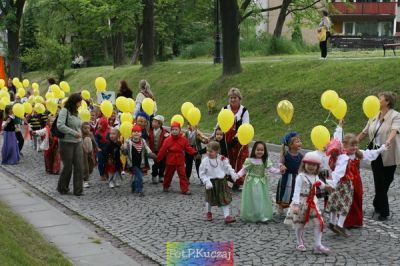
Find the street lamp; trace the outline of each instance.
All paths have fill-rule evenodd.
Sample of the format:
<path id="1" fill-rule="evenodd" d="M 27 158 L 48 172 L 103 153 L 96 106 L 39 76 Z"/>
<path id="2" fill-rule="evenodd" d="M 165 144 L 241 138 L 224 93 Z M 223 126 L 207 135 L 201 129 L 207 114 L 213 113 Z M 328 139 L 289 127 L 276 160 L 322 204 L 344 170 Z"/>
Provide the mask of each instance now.
<path id="1" fill-rule="evenodd" d="M 215 0 L 215 23 L 216 28 L 215 43 L 214 60 L 214 64 L 218 64 L 222 62 L 221 51 L 221 38 L 219 24 L 219 0 Z"/>

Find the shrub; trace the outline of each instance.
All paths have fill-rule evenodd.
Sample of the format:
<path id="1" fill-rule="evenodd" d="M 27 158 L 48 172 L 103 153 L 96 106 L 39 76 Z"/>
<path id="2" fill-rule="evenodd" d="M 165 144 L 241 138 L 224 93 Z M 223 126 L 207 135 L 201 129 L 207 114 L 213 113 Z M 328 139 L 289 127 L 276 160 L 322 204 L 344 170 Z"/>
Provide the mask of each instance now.
<path id="1" fill-rule="evenodd" d="M 197 42 L 192 44 L 185 47 L 181 54 L 182 58 L 189 59 L 204 56 L 209 56 L 213 54 L 214 50 L 214 41 L 212 40 L 206 40 L 208 41 Z"/>

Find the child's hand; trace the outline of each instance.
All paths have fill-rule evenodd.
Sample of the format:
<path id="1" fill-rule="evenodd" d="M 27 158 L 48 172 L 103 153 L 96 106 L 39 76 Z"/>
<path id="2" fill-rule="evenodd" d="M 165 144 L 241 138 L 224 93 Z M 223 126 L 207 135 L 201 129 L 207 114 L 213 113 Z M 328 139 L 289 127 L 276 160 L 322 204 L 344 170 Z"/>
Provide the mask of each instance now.
<path id="1" fill-rule="evenodd" d="M 344 119 L 340 119 L 339 121 L 338 119 L 338 126 L 342 128 L 344 124 Z"/>
<path id="2" fill-rule="evenodd" d="M 155 153 L 150 153 L 149 152 L 148 157 L 154 160 L 157 158 L 157 157 Z"/>
<path id="3" fill-rule="evenodd" d="M 280 173 L 283 174 L 285 173 L 287 169 L 284 165 L 280 165 Z"/>
<path id="4" fill-rule="evenodd" d="M 333 191 L 333 187 L 329 185 L 325 185 L 325 191 L 327 191 L 330 195 Z"/>
<path id="5" fill-rule="evenodd" d="M 296 204 L 292 206 L 292 210 L 293 214 L 294 214 L 298 215 L 300 211 L 300 209 L 298 205 Z"/>
<path id="6" fill-rule="evenodd" d="M 212 182 L 209 180 L 207 180 L 205 184 L 206 190 L 208 190 L 213 188 Z"/>

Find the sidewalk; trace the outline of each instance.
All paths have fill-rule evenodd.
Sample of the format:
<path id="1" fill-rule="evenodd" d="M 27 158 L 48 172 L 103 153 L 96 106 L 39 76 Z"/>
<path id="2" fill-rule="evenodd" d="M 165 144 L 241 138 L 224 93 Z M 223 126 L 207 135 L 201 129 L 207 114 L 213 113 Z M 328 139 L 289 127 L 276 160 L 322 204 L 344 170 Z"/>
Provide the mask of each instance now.
<path id="1" fill-rule="evenodd" d="M 48 240 L 52 243 L 75 265 L 81 265 L 83 266 L 94 265 L 98 266 L 141 265 L 136 262 L 106 241 L 85 227 L 81 224 L 57 209 L 41 198 L 24 188 L 23 186 L 13 179 L 0 172 L 0 199 L 7 204 L 18 214 L 31 224 Z"/>

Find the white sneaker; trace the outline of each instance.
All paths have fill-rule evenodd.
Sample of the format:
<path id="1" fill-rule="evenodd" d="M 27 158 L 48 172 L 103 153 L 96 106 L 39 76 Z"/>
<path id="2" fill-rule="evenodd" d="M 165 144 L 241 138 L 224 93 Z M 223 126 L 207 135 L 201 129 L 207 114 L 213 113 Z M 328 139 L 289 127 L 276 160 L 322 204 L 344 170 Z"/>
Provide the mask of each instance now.
<path id="1" fill-rule="evenodd" d="M 110 181 L 109 183 L 109 187 L 111 188 L 115 188 L 113 187 L 115 186 L 113 181 Z"/>
<path id="2" fill-rule="evenodd" d="M 121 186 L 120 185 L 119 181 L 115 181 L 115 186 L 117 187 Z"/>
<path id="3" fill-rule="evenodd" d="M 88 188 L 89 186 L 89 182 L 86 182 L 86 180 L 83 184 L 84 189 L 85 188 Z"/>
<path id="4" fill-rule="evenodd" d="M 121 174 L 123 176 L 125 176 L 125 171 L 122 171 Z"/>

